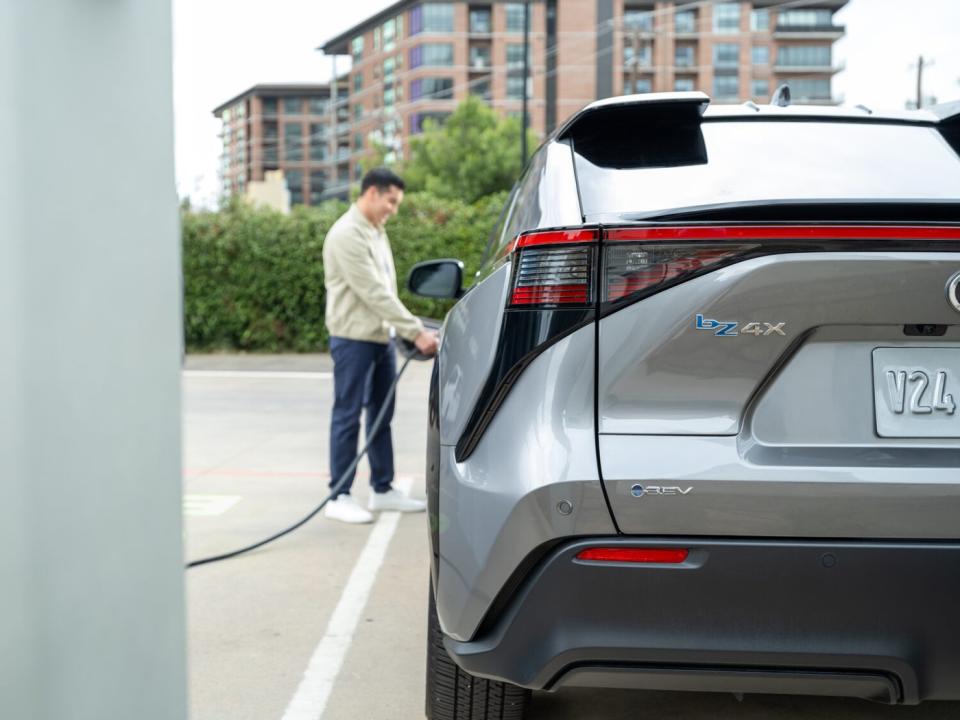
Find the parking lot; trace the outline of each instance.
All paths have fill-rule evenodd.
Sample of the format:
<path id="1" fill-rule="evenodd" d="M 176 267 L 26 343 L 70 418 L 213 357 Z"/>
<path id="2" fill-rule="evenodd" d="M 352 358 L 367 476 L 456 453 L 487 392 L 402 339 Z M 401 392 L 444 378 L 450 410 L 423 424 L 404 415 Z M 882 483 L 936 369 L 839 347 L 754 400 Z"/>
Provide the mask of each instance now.
<path id="1" fill-rule="evenodd" d="M 425 627 L 428 570 L 426 516 L 386 514 L 373 525 L 347 526 L 317 517 L 294 534 L 249 555 L 190 570 L 187 576 L 191 713 L 193 720 L 409 719 L 423 717 Z M 331 367 L 327 356 L 211 356 L 189 357 L 184 379 L 185 537 L 188 560 L 219 553 L 256 541 L 300 519 L 325 496 L 329 414 L 332 390 Z M 580 690 L 535 695 L 531 717 L 540 720 L 711 719 L 756 720 L 906 718 L 960 718 L 960 703 L 929 703 L 915 708 L 890 708 L 856 701 L 748 695 L 742 702 L 729 695 Z M 411 484 L 413 494 L 422 497 L 428 364 L 415 363 L 401 382 L 394 432 L 398 482 Z M 366 499 L 366 466 L 362 465 L 355 495 Z"/>

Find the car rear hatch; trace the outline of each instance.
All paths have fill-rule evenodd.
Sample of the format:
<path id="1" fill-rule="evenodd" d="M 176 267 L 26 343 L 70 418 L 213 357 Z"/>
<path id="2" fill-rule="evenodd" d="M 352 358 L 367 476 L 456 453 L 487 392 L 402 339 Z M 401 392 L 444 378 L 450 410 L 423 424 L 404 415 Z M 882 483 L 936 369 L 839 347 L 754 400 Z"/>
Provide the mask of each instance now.
<path id="1" fill-rule="evenodd" d="M 702 117 L 691 101 L 670 111 L 620 108 L 571 131 L 585 221 L 599 225 L 597 371 L 598 458 L 614 521 L 623 533 L 662 536 L 951 539 L 960 536 L 960 303 L 960 159 L 949 143 L 955 139 L 936 123 L 797 117 Z"/>

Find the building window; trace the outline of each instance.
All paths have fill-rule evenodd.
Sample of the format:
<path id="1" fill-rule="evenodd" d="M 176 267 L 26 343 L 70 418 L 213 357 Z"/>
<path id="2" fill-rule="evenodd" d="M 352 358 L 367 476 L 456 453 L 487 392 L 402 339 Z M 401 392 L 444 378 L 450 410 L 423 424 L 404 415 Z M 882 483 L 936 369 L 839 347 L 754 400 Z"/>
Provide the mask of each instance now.
<path id="1" fill-rule="evenodd" d="M 828 28 L 832 27 L 832 12 L 828 9 L 813 9 L 809 10 L 794 9 L 781 11 L 778 15 L 777 26 L 781 28 Z"/>
<path id="2" fill-rule="evenodd" d="M 525 3 L 505 3 L 506 15 L 506 31 L 510 33 L 522 33 L 524 30 Z M 528 30 L 532 23 L 532 11 L 528 16 Z"/>
<path id="3" fill-rule="evenodd" d="M 488 8 L 480 8 L 478 9 L 470 9 L 469 14 L 469 32 L 479 34 L 490 34 L 492 29 L 491 16 L 491 10 Z"/>
<path id="4" fill-rule="evenodd" d="M 675 49 L 675 64 L 677 67 L 688 68 L 695 66 L 695 47 L 692 45 L 682 45 L 678 44 Z"/>
<path id="5" fill-rule="evenodd" d="M 724 100 L 737 99 L 739 96 L 739 81 L 737 75 L 731 75 L 717 74 L 714 79 L 714 98 Z"/>
<path id="6" fill-rule="evenodd" d="M 353 148 L 355 152 L 361 152 L 364 146 L 363 136 L 361 133 L 355 133 L 353 140 Z"/>
<path id="7" fill-rule="evenodd" d="M 383 77 L 383 82 L 388 83 L 392 82 L 394 78 L 396 66 L 396 61 L 394 57 L 389 57 L 384 60 L 382 65 Z"/>
<path id="8" fill-rule="evenodd" d="M 263 125 L 263 146 L 264 162 L 276 163 L 278 161 L 279 151 L 278 152 L 279 137 L 278 122 L 265 122 Z"/>
<path id="9" fill-rule="evenodd" d="M 364 40 L 363 36 L 357 36 L 351 42 L 351 51 L 353 62 L 356 63 L 362 59 L 364 46 Z"/>
<path id="10" fill-rule="evenodd" d="M 418 134 L 429 128 L 427 123 L 431 123 L 436 126 L 442 125 L 451 113 L 441 112 L 424 112 L 411 115 L 410 126 L 410 134 Z"/>
<path id="11" fill-rule="evenodd" d="M 637 65 L 641 67 L 650 67 L 652 63 L 652 58 L 651 45 L 648 43 L 643 43 L 636 50 L 631 43 L 624 46 L 624 65 L 627 66 Z"/>
<path id="12" fill-rule="evenodd" d="M 376 27 L 373 31 L 373 48 L 375 53 L 379 53 L 381 45 L 380 28 Z"/>
<path id="13" fill-rule="evenodd" d="M 303 183 L 304 179 L 304 173 L 300 170 L 285 169 L 284 173 L 288 189 L 290 190 L 291 196 L 291 205 L 302 205 L 304 201 Z"/>
<path id="14" fill-rule="evenodd" d="M 422 32 L 423 26 L 423 5 L 419 5 L 412 8 L 409 12 L 409 31 L 411 37 Z"/>
<path id="15" fill-rule="evenodd" d="M 491 66 L 491 51 L 488 45 L 477 46 L 475 45 L 470 47 L 469 52 L 469 60 L 470 68 L 475 69 L 489 69 Z"/>
<path id="16" fill-rule="evenodd" d="M 353 75 L 353 89 L 355 93 L 361 92 L 363 87 L 363 78 L 362 73 L 359 72 Z"/>
<path id="17" fill-rule="evenodd" d="M 326 172 L 321 170 L 315 170 L 310 172 L 310 204 L 315 205 L 320 203 L 322 198 L 322 194 L 326 186 L 327 179 Z"/>
<path id="18" fill-rule="evenodd" d="M 411 101 L 422 99 L 433 99 L 438 100 L 453 99 L 453 78 L 431 78 L 429 77 L 412 80 L 410 86 L 410 97 Z"/>
<path id="19" fill-rule="evenodd" d="M 739 3 L 724 2 L 713 5 L 713 28 L 715 33 L 738 33 L 740 28 L 740 7 Z"/>
<path id="20" fill-rule="evenodd" d="M 422 66 L 453 66 L 453 45 L 450 43 L 427 43 L 410 49 L 410 69 Z"/>
<path id="21" fill-rule="evenodd" d="M 240 103 L 235 106 L 234 111 L 234 116 L 238 119 L 244 118 L 246 114 L 246 107 L 245 103 Z"/>
<path id="22" fill-rule="evenodd" d="M 507 80 L 507 89 L 506 93 L 507 99 L 517 100 L 522 99 L 524 90 L 524 79 L 522 73 L 519 75 L 508 75 Z M 532 97 L 532 78 L 527 78 L 526 90 L 528 98 Z"/>
<path id="23" fill-rule="evenodd" d="M 278 109 L 278 105 L 277 98 L 273 97 L 266 97 L 262 99 L 262 111 L 265 116 L 276 116 Z"/>
<path id="24" fill-rule="evenodd" d="M 769 96 L 769 80 L 763 79 L 755 79 L 751 81 L 751 98 L 762 100 L 765 99 Z"/>
<path id="25" fill-rule="evenodd" d="M 751 52 L 753 65 L 769 65 L 769 46 L 763 46 L 753 46 Z"/>
<path id="26" fill-rule="evenodd" d="M 420 32 L 435 33 L 452 33 L 454 28 L 454 7 L 452 3 L 425 3 L 411 11 L 410 22 L 410 34 L 414 35 Z M 421 11 L 415 14 L 417 10 Z"/>
<path id="27" fill-rule="evenodd" d="M 401 14 L 395 18 L 396 38 L 398 41 L 402 40 L 404 35 L 404 16 Z"/>
<path id="28" fill-rule="evenodd" d="M 686 10 L 684 11 L 680 11 L 675 14 L 675 33 L 696 33 L 696 11 Z"/>
<path id="29" fill-rule="evenodd" d="M 739 54 L 740 48 L 739 44 L 733 43 L 719 43 L 714 45 L 714 67 L 719 68 L 735 68 L 739 66 Z"/>
<path id="30" fill-rule="evenodd" d="M 287 161 L 303 161 L 303 126 L 299 123 L 284 123 L 284 159 Z"/>
<path id="31" fill-rule="evenodd" d="M 803 102 L 811 100 L 831 100 L 831 87 L 829 79 L 801 79 L 790 80 L 788 84 L 791 90 L 794 102 Z"/>
<path id="32" fill-rule="evenodd" d="M 518 70 L 522 71 L 524 62 L 523 44 L 519 43 L 509 43 L 506 47 L 506 63 L 508 70 Z M 528 68 L 532 67 L 532 52 L 528 54 Z"/>
<path id="33" fill-rule="evenodd" d="M 381 27 L 382 47 L 382 51 L 387 52 L 393 50 L 396 44 L 396 24 L 394 19 L 390 19 L 383 23 Z"/>
<path id="34" fill-rule="evenodd" d="M 624 87 L 624 92 L 627 94 L 635 94 L 648 93 L 652 92 L 652 84 L 650 78 L 638 78 L 634 84 L 629 79 L 625 80 Z"/>
<path id="35" fill-rule="evenodd" d="M 489 77 L 485 77 L 470 82 L 469 87 L 470 94 L 478 97 L 488 102 L 492 100 L 491 85 Z"/>
<path id="36" fill-rule="evenodd" d="M 695 84 L 693 78 L 676 78 L 674 85 L 674 91 L 679 92 L 692 92 L 695 88 Z"/>
<path id="37" fill-rule="evenodd" d="M 831 64 L 831 45 L 788 45 L 779 47 L 777 59 L 777 65 L 785 67 L 816 67 L 829 68 Z"/>
<path id="38" fill-rule="evenodd" d="M 637 31 L 642 32 L 653 32 L 653 12 L 648 10 L 626 9 L 624 12 L 623 21 L 626 31 L 631 32 Z"/>
<path id="39" fill-rule="evenodd" d="M 303 108 L 303 99 L 299 97 L 286 97 L 283 104 L 284 108 L 284 113 L 288 115 L 298 115 L 302 114 Z"/>
<path id="40" fill-rule="evenodd" d="M 310 135 L 309 139 L 310 155 L 310 160 L 319 161 L 325 161 L 327 158 L 327 128 L 326 124 L 320 123 L 311 123 L 309 127 Z"/>
<path id="41" fill-rule="evenodd" d="M 751 31 L 758 32 L 768 31 L 770 26 L 769 24 L 770 16 L 768 9 L 756 9 L 751 12 Z"/>
<path id="42" fill-rule="evenodd" d="M 326 115 L 329 111 L 329 103 L 328 99 L 314 97 L 309 99 L 309 113 L 315 115 Z"/>

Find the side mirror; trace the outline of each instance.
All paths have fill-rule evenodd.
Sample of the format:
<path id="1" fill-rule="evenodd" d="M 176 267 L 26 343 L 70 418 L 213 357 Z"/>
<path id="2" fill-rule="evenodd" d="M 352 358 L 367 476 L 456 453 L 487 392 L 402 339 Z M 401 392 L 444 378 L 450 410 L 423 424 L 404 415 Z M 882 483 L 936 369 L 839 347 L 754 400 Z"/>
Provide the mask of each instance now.
<path id="1" fill-rule="evenodd" d="M 440 259 L 418 263 L 411 270 L 408 277 L 407 287 L 413 293 L 424 297 L 450 299 L 459 298 L 463 293 L 462 285 L 463 277 L 463 262 L 453 259 Z"/>

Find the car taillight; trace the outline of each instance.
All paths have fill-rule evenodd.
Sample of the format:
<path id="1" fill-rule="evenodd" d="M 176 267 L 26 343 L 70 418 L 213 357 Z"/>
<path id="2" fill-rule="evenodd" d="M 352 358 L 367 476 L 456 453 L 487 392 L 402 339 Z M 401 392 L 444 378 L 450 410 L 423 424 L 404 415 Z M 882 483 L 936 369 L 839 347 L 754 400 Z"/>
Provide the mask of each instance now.
<path id="1" fill-rule="evenodd" d="M 575 559 L 583 561 L 629 563 L 668 564 L 680 564 L 686 561 L 689 555 L 689 550 L 684 548 L 616 547 L 597 547 L 586 549 L 579 552 Z"/>
<path id="2" fill-rule="evenodd" d="M 611 244 L 604 249 L 604 300 L 610 302 L 615 301 L 641 291 L 651 290 L 714 266 L 755 249 L 756 245 L 741 244 L 707 245 L 702 243 L 688 244 L 636 243 Z"/>
<path id="3" fill-rule="evenodd" d="M 593 247 L 563 246 L 555 248 L 534 246 L 520 250 L 510 304 L 514 306 L 531 305 L 584 305 L 592 302 L 591 279 L 593 272 Z"/>
<path id="4" fill-rule="evenodd" d="M 593 230 L 562 230 L 529 233 L 519 236 L 513 246 L 516 256 L 513 283 L 509 305 L 513 307 L 546 306 L 584 306 L 593 303 L 593 279 L 595 272 L 595 260 L 597 233 Z"/>

